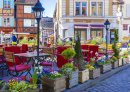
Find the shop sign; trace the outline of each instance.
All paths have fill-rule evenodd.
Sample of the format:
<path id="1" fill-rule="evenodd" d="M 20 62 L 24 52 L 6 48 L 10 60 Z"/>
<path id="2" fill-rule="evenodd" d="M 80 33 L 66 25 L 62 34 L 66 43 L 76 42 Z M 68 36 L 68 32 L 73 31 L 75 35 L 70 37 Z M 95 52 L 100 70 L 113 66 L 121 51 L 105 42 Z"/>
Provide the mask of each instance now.
<path id="1" fill-rule="evenodd" d="M 128 30 L 128 24 L 123 24 L 123 30 Z"/>

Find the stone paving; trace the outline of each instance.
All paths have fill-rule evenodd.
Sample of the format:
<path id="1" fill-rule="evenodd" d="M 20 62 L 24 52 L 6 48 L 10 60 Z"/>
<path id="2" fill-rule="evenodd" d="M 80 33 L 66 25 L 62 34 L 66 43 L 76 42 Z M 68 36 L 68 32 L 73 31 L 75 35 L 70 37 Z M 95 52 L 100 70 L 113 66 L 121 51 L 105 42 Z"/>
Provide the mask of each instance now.
<path id="1" fill-rule="evenodd" d="M 100 82 L 95 85 L 92 86 L 92 87 L 85 89 L 87 90 L 81 91 L 84 92 L 130 92 L 130 66 L 128 67 L 127 68 L 123 70 L 108 78 Z"/>

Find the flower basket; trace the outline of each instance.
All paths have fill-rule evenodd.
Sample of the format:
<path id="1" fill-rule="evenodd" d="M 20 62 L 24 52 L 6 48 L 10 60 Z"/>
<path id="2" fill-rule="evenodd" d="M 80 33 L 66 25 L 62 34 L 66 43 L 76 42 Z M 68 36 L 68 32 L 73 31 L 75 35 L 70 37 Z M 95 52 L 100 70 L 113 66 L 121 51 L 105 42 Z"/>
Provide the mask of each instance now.
<path id="1" fill-rule="evenodd" d="M 100 65 L 99 64 L 100 69 L 100 73 L 105 73 L 111 70 L 112 69 L 111 64 L 112 63 L 106 63 L 108 64 Z"/>
<path id="2" fill-rule="evenodd" d="M 66 88 L 66 77 L 62 77 L 54 79 L 43 77 L 41 77 L 41 79 L 43 82 L 42 81 L 43 89 L 44 91 L 47 92 L 60 92 L 65 90 Z"/>
<path id="3" fill-rule="evenodd" d="M 27 92 L 42 92 L 42 84 L 37 84 L 38 88 L 36 89 L 28 89 Z M 9 90 L 3 90 L 3 87 L 0 91 L 1 92 L 12 92 Z M 6 87 L 6 85 L 2 86 L 5 87 Z"/>
<path id="4" fill-rule="evenodd" d="M 89 77 L 90 79 L 94 79 L 100 76 L 100 68 L 98 68 L 94 70 L 89 70 Z"/>
<path id="5" fill-rule="evenodd" d="M 112 66 L 112 69 L 114 69 L 118 67 L 118 61 L 114 62 L 111 62 Z"/>
<path id="6" fill-rule="evenodd" d="M 79 76 L 79 82 L 82 83 L 83 83 L 89 80 L 89 69 L 85 69 L 87 70 L 81 71 L 78 72 Z"/>
<path id="7" fill-rule="evenodd" d="M 127 58 L 123 58 L 122 61 L 122 65 L 125 65 L 127 62 Z"/>
<path id="8" fill-rule="evenodd" d="M 118 66 L 122 66 L 122 58 L 121 58 L 119 59 L 118 60 Z"/>

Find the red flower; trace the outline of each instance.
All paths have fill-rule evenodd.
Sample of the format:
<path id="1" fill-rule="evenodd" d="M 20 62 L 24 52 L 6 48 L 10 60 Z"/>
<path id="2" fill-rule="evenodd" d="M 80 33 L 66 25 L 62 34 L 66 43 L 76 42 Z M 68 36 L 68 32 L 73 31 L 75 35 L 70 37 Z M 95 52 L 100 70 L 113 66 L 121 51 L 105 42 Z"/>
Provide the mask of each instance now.
<path id="1" fill-rule="evenodd" d="M 33 82 L 33 79 L 31 77 L 30 81 Z"/>
<path id="2" fill-rule="evenodd" d="M 24 78 L 23 76 L 23 79 L 27 79 L 26 75 Z"/>

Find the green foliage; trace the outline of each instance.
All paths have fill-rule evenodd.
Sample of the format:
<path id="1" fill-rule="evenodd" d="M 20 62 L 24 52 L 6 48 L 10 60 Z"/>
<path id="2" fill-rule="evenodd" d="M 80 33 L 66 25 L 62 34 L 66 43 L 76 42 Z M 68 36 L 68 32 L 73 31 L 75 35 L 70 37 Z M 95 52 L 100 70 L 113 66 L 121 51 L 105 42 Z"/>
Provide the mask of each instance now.
<path id="1" fill-rule="evenodd" d="M 76 52 L 72 49 L 69 48 L 65 50 L 61 53 L 64 58 L 69 60 L 70 59 L 74 57 L 76 53 L 74 53 Z"/>
<path id="2" fill-rule="evenodd" d="M 28 43 L 28 39 L 29 38 L 25 37 L 20 41 L 20 45 L 27 43 Z"/>
<path id="3" fill-rule="evenodd" d="M 12 46 L 13 45 L 17 44 L 17 42 L 12 42 Z"/>
<path id="4" fill-rule="evenodd" d="M 55 72 L 51 72 L 43 75 L 45 76 L 43 77 L 54 79 L 58 78 L 63 77 L 63 74 L 57 73 L 59 72 L 53 71 Z"/>
<path id="5" fill-rule="evenodd" d="M 60 70 L 66 75 L 66 77 L 71 79 L 72 78 L 71 73 L 72 75 L 72 72 L 77 70 L 77 67 L 74 66 L 73 63 L 67 63 L 63 66 L 62 67 Z"/>
<path id="6" fill-rule="evenodd" d="M 71 46 L 72 44 L 72 42 L 70 41 L 65 43 L 67 44 L 65 45 L 67 45 Z"/>
<path id="7" fill-rule="evenodd" d="M 114 29 L 114 36 L 115 38 L 113 43 L 112 48 L 114 52 L 113 56 L 117 57 L 118 59 L 119 57 L 119 51 L 117 47 L 117 43 L 119 38 L 118 36 L 117 29 Z"/>
<path id="8" fill-rule="evenodd" d="M 92 40 L 91 44 L 97 45 L 95 44 L 97 43 L 96 40 Z"/>
<path id="9" fill-rule="evenodd" d="M 33 83 L 34 84 L 36 84 L 38 80 L 38 77 L 36 69 L 34 67 L 34 74 L 32 75 Z"/>
<path id="10" fill-rule="evenodd" d="M 124 56 L 122 56 L 123 59 L 128 58 L 125 54 Z"/>
<path id="11" fill-rule="evenodd" d="M 4 86 L 6 83 L 6 82 L 1 79 L 0 80 L 0 87 Z"/>
<path id="12" fill-rule="evenodd" d="M 103 65 L 111 62 L 110 61 L 109 59 L 100 59 L 102 60 L 98 60 L 97 64 L 98 62 L 98 65 Z"/>
<path id="13" fill-rule="evenodd" d="M 116 60 L 118 59 L 114 56 L 113 56 L 111 61 L 114 62 L 118 61 Z"/>
<path id="14" fill-rule="evenodd" d="M 62 46 L 63 46 L 63 41 L 58 41 L 57 45 Z"/>
<path id="15" fill-rule="evenodd" d="M 73 43 L 76 43 L 75 35 L 74 33 L 73 39 Z"/>
<path id="16" fill-rule="evenodd" d="M 81 47 L 80 39 L 79 34 L 77 34 L 75 35 L 79 38 L 76 40 L 75 51 L 76 53 L 74 57 L 74 64 L 77 65 L 80 71 L 84 70 L 83 56 L 83 55 Z"/>
<path id="17" fill-rule="evenodd" d="M 31 41 L 31 39 L 27 42 L 30 44 L 35 44 L 35 40 L 33 38 Z"/>

